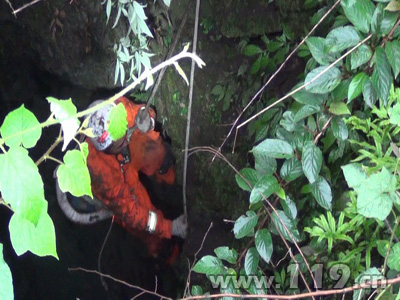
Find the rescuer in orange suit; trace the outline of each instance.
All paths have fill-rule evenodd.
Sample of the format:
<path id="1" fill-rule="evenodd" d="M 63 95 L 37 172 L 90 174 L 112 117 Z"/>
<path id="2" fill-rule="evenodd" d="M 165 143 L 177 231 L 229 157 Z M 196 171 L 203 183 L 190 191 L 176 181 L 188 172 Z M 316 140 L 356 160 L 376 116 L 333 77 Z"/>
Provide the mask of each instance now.
<path id="1" fill-rule="evenodd" d="M 90 117 L 88 127 L 92 129 L 95 137 L 88 138 L 89 152 L 87 163 L 90 172 L 93 195 L 97 198 L 114 214 L 116 221 L 134 235 L 145 241 L 149 252 L 153 256 L 158 256 L 164 239 L 170 239 L 172 235 L 185 238 L 187 227 L 186 221 L 183 215 L 172 221 L 165 218 L 162 212 L 153 205 L 146 189 L 139 179 L 139 172 L 153 178 L 158 182 L 163 182 L 169 185 L 173 184 L 175 180 L 173 158 L 159 132 L 154 131 L 155 115 L 153 110 L 146 111 L 143 105 L 135 104 L 125 97 L 121 97 L 114 104 L 122 103 L 126 109 L 127 115 L 128 129 L 124 137 L 116 141 L 112 140 L 108 132 L 109 116 L 111 109 L 114 105 L 110 104 L 94 112 Z M 102 100 L 98 100 L 91 105 L 98 104 Z"/>

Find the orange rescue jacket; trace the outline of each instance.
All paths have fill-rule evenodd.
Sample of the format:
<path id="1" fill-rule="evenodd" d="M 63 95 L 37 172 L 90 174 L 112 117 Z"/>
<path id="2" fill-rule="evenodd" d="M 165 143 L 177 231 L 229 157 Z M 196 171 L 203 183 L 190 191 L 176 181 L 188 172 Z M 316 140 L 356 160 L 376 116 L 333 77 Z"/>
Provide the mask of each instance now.
<path id="1" fill-rule="evenodd" d="M 129 143 L 131 162 L 124 164 L 120 163 L 116 155 L 112 154 L 108 154 L 97 150 L 89 140 L 89 153 L 87 161 L 88 166 L 91 177 L 92 191 L 94 196 L 104 203 L 114 214 L 119 222 L 127 229 L 133 232 L 138 231 L 145 231 L 148 223 L 149 211 L 155 211 L 157 214 L 157 225 L 154 234 L 163 238 L 171 238 L 172 226 L 172 222 L 163 217 L 163 213 L 155 208 L 152 204 L 145 188 L 140 181 L 138 172 L 140 171 L 149 176 L 156 176 L 157 181 L 164 181 L 168 184 L 173 184 L 175 178 L 173 166 L 169 168 L 165 174 L 159 174 L 159 170 L 163 162 L 166 151 L 163 140 L 158 132 L 153 130 L 143 133 L 137 129 L 133 133 Z M 133 103 L 123 96 L 116 102 L 122 102 L 126 108 L 127 114 L 128 128 L 132 128 L 135 124 L 135 118 L 139 110 L 144 105 L 138 105 Z"/>

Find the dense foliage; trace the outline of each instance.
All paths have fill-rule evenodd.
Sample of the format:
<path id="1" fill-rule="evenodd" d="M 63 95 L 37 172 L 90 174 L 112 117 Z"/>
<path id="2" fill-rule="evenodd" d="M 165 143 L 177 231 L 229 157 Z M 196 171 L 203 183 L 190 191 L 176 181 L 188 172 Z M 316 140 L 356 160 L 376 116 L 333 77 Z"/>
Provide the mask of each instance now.
<path id="1" fill-rule="evenodd" d="M 327 32 L 310 36 L 297 54 L 307 62 L 304 77 L 293 90 L 292 100 L 286 100 L 285 105 L 275 99 L 267 100 L 264 106 L 272 106 L 250 128 L 250 132 L 255 138 L 255 145 L 251 151 L 255 163 L 243 169 L 236 176 L 238 185 L 249 194 L 249 208 L 235 222 L 233 232 L 236 238 L 245 242 L 215 249 L 215 256 L 205 256 L 198 261 L 192 270 L 206 275 L 212 284 L 206 286 L 220 289 L 222 293 L 279 294 L 298 294 L 316 289 L 342 288 L 362 282 L 397 277 L 400 271 L 399 215 L 400 203 L 398 188 L 400 89 L 395 88 L 400 70 L 399 16 L 400 6 L 399 1 L 343 0 L 327 19 Z M 255 74 L 279 59 L 275 52 L 288 53 L 290 37 L 285 35 L 274 41 L 263 38 L 265 49 L 259 44 L 249 44 L 244 47 L 243 54 L 255 58 L 249 74 Z M 398 284 L 378 289 L 378 297 L 396 298 L 399 288 Z M 315 14 L 314 20 L 319 20 L 334 3 L 330 1 Z M 369 293 L 365 289 L 354 292 L 353 299 L 359 299 Z M 306 5 L 319 6 L 321 1 L 306 1 Z M 192 294 L 204 293 L 202 288 L 195 287 Z"/>

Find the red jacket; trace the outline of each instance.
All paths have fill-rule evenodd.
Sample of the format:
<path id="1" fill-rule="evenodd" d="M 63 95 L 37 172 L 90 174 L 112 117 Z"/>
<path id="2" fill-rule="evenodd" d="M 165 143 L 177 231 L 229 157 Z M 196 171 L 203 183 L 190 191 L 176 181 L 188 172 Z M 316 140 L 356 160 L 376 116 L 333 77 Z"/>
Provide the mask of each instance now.
<path id="1" fill-rule="evenodd" d="M 172 226 L 172 221 L 163 218 L 163 213 L 155 208 L 152 204 L 145 188 L 140 182 L 138 172 L 140 171 L 149 176 L 155 175 L 158 181 L 164 181 L 169 184 L 173 184 L 175 178 L 173 166 L 165 174 L 161 175 L 158 172 L 163 162 L 166 151 L 163 141 L 158 132 L 153 130 L 143 133 L 137 128 L 130 139 L 129 146 L 131 161 L 121 165 L 115 154 L 109 154 L 96 150 L 92 143 L 88 140 L 89 148 L 89 153 L 87 162 L 91 177 L 92 190 L 93 194 L 109 208 L 124 227 L 131 231 L 145 231 L 148 223 L 149 211 L 155 211 L 157 214 L 157 225 L 154 234 L 160 237 L 167 238 L 171 238 Z M 128 125 L 129 129 L 135 125 L 135 118 L 138 111 L 143 105 L 138 105 L 133 103 L 123 96 L 118 101 L 122 102 L 126 108 Z"/>

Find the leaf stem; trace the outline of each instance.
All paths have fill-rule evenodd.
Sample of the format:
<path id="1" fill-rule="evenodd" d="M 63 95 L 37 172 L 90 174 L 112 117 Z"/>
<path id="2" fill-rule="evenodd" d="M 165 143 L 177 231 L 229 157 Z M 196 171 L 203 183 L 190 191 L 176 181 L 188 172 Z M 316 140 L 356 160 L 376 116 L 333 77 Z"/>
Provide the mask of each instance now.
<path id="1" fill-rule="evenodd" d="M 4 141 L 5 140 L 1 140 L 0 144 L 0 148 L 3 152 L 5 155 L 7 152 L 3 145 Z"/>
<path id="2" fill-rule="evenodd" d="M 384 265 L 382 270 L 382 274 L 384 275 L 386 271 L 388 259 L 391 249 L 393 241 L 395 234 L 395 233 L 400 222 L 400 216 L 398 216 L 395 221 L 395 225 L 392 231 L 390 240 L 389 244 L 385 258 Z"/>
<path id="3" fill-rule="evenodd" d="M 63 137 L 61 135 L 61 128 L 60 131 L 58 138 L 55 141 L 50 147 L 36 162 L 36 166 L 39 166 L 42 162 L 48 158 L 49 158 L 50 153 L 52 152 L 59 143 L 63 141 Z"/>
<path id="4" fill-rule="evenodd" d="M 44 157 L 45 160 L 48 159 L 52 160 L 56 162 L 61 165 L 65 164 L 64 163 L 57 159 L 49 155 Z"/>

